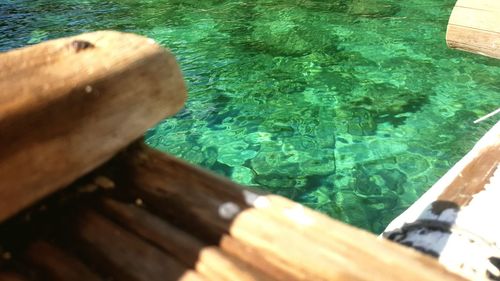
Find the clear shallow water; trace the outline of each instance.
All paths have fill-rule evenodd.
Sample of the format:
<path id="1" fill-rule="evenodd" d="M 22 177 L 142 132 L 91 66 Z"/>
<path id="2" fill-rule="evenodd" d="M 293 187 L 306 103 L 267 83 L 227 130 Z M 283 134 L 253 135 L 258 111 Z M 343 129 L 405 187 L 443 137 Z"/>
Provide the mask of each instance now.
<path id="1" fill-rule="evenodd" d="M 455 0 L 426 0 L 394 1 L 382 0 L 292 1 L 189 1 L 185 0 L 113 1 L 84 0 L 62 1 L 13 0 L 0 2 L 0 50 L 3 51 L 53 38 L 102 29 L 112 29 L 139 33 L 154 38 L 176 54 L 189 86 L 190 97 L 184 110 L 147 132 L 146 139 L 150 145 L 230 177 L 243 184 L 259 187 L 286 196 L 351 224 L 377 232 L 414 201 L 471 148 L 474 143 L 498 118 L 475 125 L 472 121 L 498 107 L 500 98 L 500 61 L 446 49 L 444 40 L 446 24 Z"/>

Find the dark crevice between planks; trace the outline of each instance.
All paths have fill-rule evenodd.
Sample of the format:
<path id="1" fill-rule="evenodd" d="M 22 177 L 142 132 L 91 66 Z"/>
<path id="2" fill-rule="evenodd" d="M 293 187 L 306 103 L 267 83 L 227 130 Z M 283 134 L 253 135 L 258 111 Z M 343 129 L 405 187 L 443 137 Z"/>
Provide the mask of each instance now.
<path id="1" fill-rule="evenodd" d="M 210 245 L 217 245 L 230 226 L 233 218 L 242 211 L 250 207 L 251 197 L 257 195 L 256 190 L 244 191 L 241 186 L 235 184 L 226 179 L 214 175 L 150 148 L 138 141 L 136 144 L 132 145 L 116 159 L 122 166 L 122 180 L 127 183 L 133 196 L 146 202 L 146 206 L 151 212 L 168 219 L 169 223 L 187 231 L 200 240 Z"/>
<path id="2" fill-rule="evenodd" d="M 0 280 L 87 280 L 123 280 L 127 281 L 158 280 L 233 280 L 239 276 L 247 276 L 246 280 L 268 280 L 267 275 L 217 247 L 228 229 L 231 218 L 221 218 L 219 207 L 228 197 L 235 200 L 239 212 L 247 206 L 244 197 L 238 197 L 236 191 L 222 191 L 222 197 L 198 186 L 197 176 L 189 173 L 205 173 L 174 161 L 167 163 L 154 163 L 150 165 L 167 164 L 164 168 L 174 173 L 162 177 L 143 180 L 142 184 L 133 178 L 142 178 L 129 165 L 138 164 L 133 157 L 131 163 L 127 158 L 146 147 L 135 145 L 91 173 L 83 177 L 64 190 L 53 195 L 0 225 L 0 249 L 4 258 L 0 262 Z M 225 188 L 227 181 L 220 179 L 223 183 L 219 189 Z M 172 178 L 172 174 L 181 174 L 179 179 Z M 180 190 L 178 195 L 171 190 Z"/>
<path id="3" fill-rule="evenodd" d="M 88 208 L 93 208 L 97 197 L 113 193 L 111 190 L 106 190 L 94 183 L 96 177 L 110 168 L 106 167 L 89 174 L 76 181 L 67 188 L 48 197 L 0 225 L 0 248 L 3 258 L 0 262 L 0 280 L 16 275 L 28 280 L 105 280 L 107 276 L 96 275 L 93 269 L 80 261 L 79 257 L 75 255 L 71 246 L 66 243 L 76 216 L 81 209 Z"/>

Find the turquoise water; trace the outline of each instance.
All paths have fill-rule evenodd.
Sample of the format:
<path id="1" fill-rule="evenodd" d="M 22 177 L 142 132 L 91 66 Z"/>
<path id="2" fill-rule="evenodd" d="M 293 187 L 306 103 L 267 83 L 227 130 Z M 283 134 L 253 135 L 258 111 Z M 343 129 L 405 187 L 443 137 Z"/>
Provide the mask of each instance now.
<path id="1" fill-rule="evenodd" d="M 53 38 L 102 29 L 111 29 L 139 33 L 153 38 L 176 54 L 187 81 L 190 96 L 185 108 L 174 117 L 162 122 L 147 132 L 146 139 L 150 145 L 227 176 L 243 184 L 261 188 L 289 197 L 346 222 L 379 233 L 386 224 L 413 202 L 471 148 L 474 143 L 499 118 L 494 118 L 476 125 L 472 121 L 497 108 L 500 100 L 500 61 L 446 49 L 444 38 L 447 20 L 453 6 L 454 0 L 411 0 L 407 1 L 371 0 L 315 1 L 311 0 L 253 1 L 124 0 L 108 1 L 87 0 L 63 1 L 12 0 L 0 2 L 0 50 L 7 50 Z"/>

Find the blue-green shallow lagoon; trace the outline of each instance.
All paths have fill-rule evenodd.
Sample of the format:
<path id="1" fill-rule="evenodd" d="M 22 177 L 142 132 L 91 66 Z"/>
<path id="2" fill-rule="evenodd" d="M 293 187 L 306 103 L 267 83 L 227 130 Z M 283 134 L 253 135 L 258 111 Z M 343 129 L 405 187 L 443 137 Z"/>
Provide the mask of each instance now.
<path id="1" fill-rule="evenodd" d="M 186 77 L 190 96 L 185 108 L 174 117 L 162 122 L 146 133 L 147 144 L 229 177 L 242 184 L 258 187 L 283 195 L 351 224 L 377 232 L 413 202 L 469 150 L 472 146 L 499 118 L 493 118 L 478 125 L 471 123 L 477 118 L 497 108 L 500 100 L 500 61 L 446 49 L 445 28 L 455 0 L 356 0 L 314 1 L 310 0 L 252 1 L 125 0 L 107 1 L 94 0 L 62 1 L 13 0 L 0 2 L 0 50 L 4 51 L 49 39 L 102 29 L 111 29 L 139 33 L 153 38 L 174 52 Z"/>

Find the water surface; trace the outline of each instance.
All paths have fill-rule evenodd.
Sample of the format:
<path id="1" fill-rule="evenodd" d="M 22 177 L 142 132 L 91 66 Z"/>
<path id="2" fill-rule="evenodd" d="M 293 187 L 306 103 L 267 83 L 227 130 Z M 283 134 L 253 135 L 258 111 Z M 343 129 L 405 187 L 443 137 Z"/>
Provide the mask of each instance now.
<path id="1" fill-rule="evenodd" d="M 500 97 L 500 61 L 447 49 L 444 41 L 446 24 L 455 0 L 341 0 L 331 1 L 309 0 L 203 1 L 175 0 L 121 1 L 73 0 L 12 0 L 0 2 L 0 50 L 4 51 L 49 39 L 102 29 L 110 29 L 139 33 L 153 38 L 175 53 L 186 78 L 190 94 L 186 107 L 173 118 L 163 121 L 145 135 L 148 144 L 229 177 L 242 184 L 258 187 L 283 195 L 351 224 L 379 233 L 386 224 L 413 202 L 471 148 L 474 143 L 498 118 L 475 125 L 472 121 L 497 108 Z"/>

